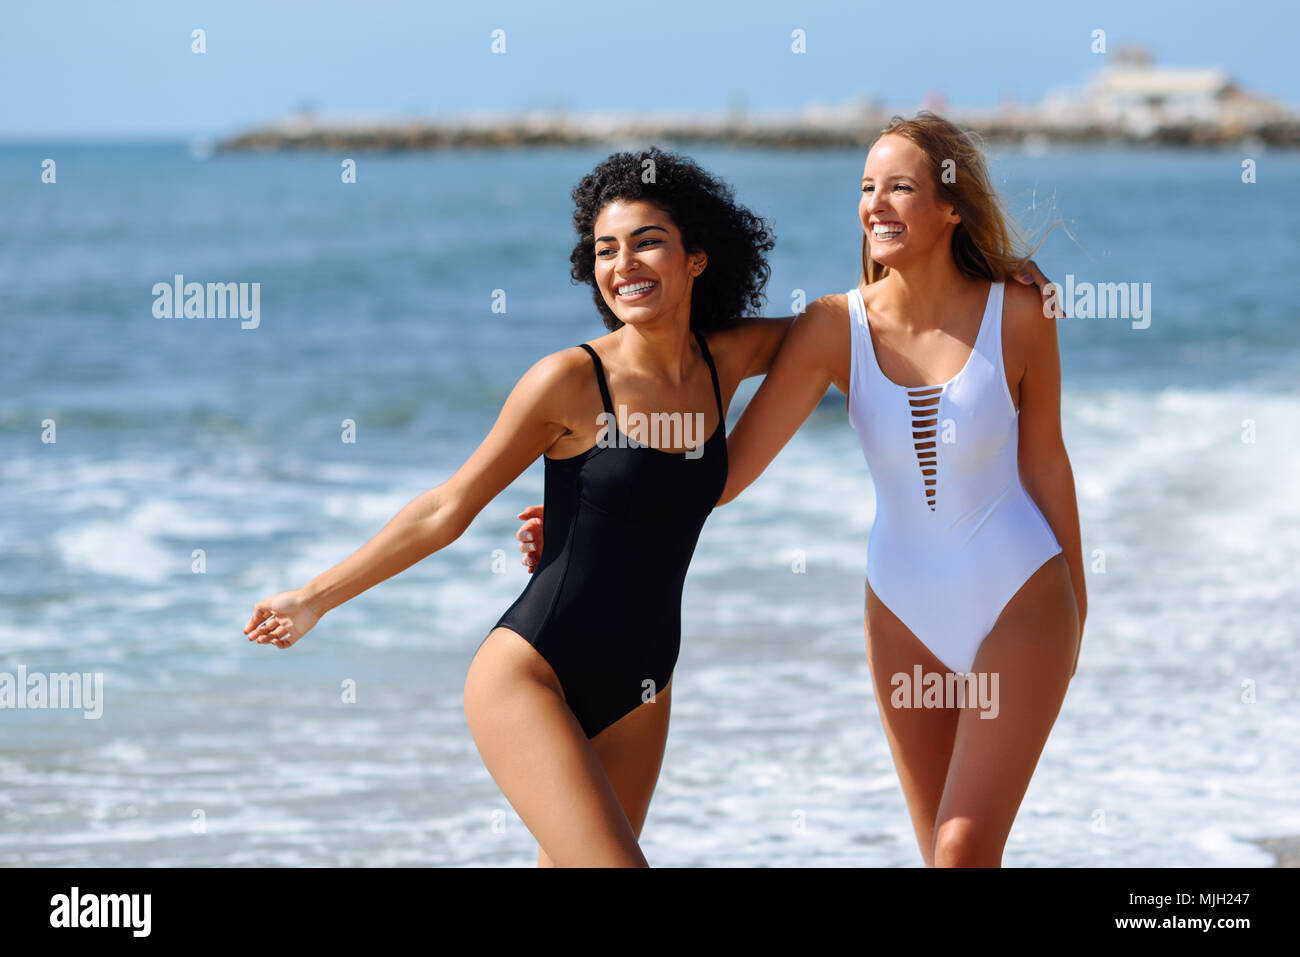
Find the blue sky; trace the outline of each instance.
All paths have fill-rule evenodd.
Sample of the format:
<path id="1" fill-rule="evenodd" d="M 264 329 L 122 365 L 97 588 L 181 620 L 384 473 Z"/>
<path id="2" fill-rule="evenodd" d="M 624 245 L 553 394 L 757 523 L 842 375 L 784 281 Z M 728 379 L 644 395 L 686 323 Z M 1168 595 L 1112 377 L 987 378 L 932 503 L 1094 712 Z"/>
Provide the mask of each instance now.
<path id="1" fill-rule="evenodd" d="M 1088 49 L 1092 30 L 1105 29 L 1111 50 L 1125 41 L 1147 44 L 1161 65 L 1224 67 L 1246 88 L 1300 104 L 1300 73 L 1293 47 L 1300 36 L 1300 5 L 1289 0 L 1237 3 L 1196 0 L 1124 0 L 1120 2 L 802 2 L 767 0 L 600 0 L 560 3 L 385 0 L 262 0 L 5 3 L 0 21 L 0 139 L 222 135 L 284 114 L 309 101 L 320 113 L 346 115 L 450 114 L 563 106 L 571 111 L 675 109 L 718 113 L 738 101 L 759 112 L 872 97 L 892 107 L 917 108 L 929 90 L 943 91 L 950 107 L 993 105 L 1008 95 L 1032 102 L 1051 89 L 1080 87 L 1103 60 Z M 207 30 L 207 53 L 192 54 L 190 35 L 195 26 Z M 491 31 L 506 30 L 506 55 L 490 53 Z M 791 54 L 791 31 L 806 31 L 807 53 Z"/>

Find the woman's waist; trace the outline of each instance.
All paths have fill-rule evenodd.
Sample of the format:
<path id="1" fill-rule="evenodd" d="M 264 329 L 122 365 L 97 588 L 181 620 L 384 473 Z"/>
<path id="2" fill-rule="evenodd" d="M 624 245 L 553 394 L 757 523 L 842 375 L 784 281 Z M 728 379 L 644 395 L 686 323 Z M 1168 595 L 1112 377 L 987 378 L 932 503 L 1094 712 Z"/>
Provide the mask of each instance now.
<path id="1" fill-rule="evenodd" d="M 647 576 L 636 573 L 611 574 L 609 570 L 577 569 L 554 569 L 554 576 L 535 577 L 501 617 L 503 623 L 518 621 L 555 627 L 562 631 L 575 627 L 626 636 L 633 635 L 671 636 L 679 633 L 684 576 L 668 574 Z"/>
<path id="2" fill-rule="evenodd" d="M 601 486 L 584 488 L 579 495 L 575 527 L 584 526 L 590 529 L 589 535 L 634 533 L 640 535 L 648 534 L 657 539 L 692 539 L 697 536 L 725 487 L 725 477 L 722 482 L 705 486 L 676 487 L 664 486 L 640 491 L 634 488 L 608 488 Z"/>
<path id="3" fill-rule="evenodd" d="M 870 547 L 898 552 L 911 550 L 956 555 L 982 543 L 985 547 L 1042 549 L 1048 542 L 1055 544 L 1055 537 L 1038 507 L 1018 481 L 978 494 L 951 492 L 945 499 L 943 486 L 937 489 L 933 511 L 920 492 L 915 493 L 918 501 L 895 501 L 878 497 L 876 517 L 870 535 Z"/>
<path id="4" fill-rule="evenodd" d="M 592 534 L 592 527 L 579 520 L 571 535 L 546 540 L 533 575 L 562 574 L 566 582 L 603 587 L 651 588 L 656 589 L 671 587 L 679 593 L 698 541 L 699 525 L 666 535 L 662 526 L 648 523 L 640 530 L 630 524 L 620 531 L 614 530 L 608 522 L 601 522 L 599 534 Z"/>

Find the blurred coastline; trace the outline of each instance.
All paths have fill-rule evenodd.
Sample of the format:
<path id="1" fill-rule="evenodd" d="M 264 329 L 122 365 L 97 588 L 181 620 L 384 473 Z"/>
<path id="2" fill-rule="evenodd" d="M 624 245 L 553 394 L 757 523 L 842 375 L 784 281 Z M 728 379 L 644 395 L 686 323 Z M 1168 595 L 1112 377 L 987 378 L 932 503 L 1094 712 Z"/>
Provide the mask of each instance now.
<path id="1" fill-rule="evenodd" d="M 308 109 L 261 127 L 242 131 L 216 144 L 217 150 L 361 150 L 394 151 L 457 148 L 579 147 L 638 140 L 792 149 L 826 149 L 866 146 L 895 113 L 910 114 L 912 110 L 889 107 L 873 98 L 863 96 L 841 106 L 816 105 L 797 112 L 753 114 L 738 105 L 723 115 L 571 113 L 563 109 L 460 117 L 321 117 Z M 1253 148 L 1300 148 L 1300 110 L 1244 88 L 1222 68 L 1172 68 L 1156 66 L 1145 47 L 1121 47 L 1081 90 L 1059 90 L 1030 105 L 1008 99 L 992 109 L 950 109 L 942 93 L 931 93 L 922 105 L 978 132 L 990 144 L 1015 145 L 1032 151 L 1060 145 L 1117 144 L 1202 148 L 1241 144 Z"/>

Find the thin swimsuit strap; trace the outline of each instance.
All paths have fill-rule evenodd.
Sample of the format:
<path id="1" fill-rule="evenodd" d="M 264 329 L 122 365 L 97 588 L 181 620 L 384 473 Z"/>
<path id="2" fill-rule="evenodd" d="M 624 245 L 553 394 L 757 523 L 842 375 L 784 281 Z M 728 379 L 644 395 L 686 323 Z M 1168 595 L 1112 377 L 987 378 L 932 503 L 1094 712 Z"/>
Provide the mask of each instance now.
<path id="1" fill-rule="evenodd" d="M 704 336 L 697 330 L 695 330 L 696 337 L 711 374 L 714 391 L 720 417 L 725 419 L 720 392 L 719 382 L 715 366 L 713 361 Z"/>
<path id="2" fill-rule="evenodd" d="M 592 347 L 585 343 L 579 343 L 580 347 L 588 352 L 593 360 L 600 390 L 605 410 L 611 416 L 615 415 L 610 395 L 605 378 L 603 367 L 600 358 Z"/>
<path id="3" fill-rule="evenodd" d="M 587 351 L 592 358 L 597 376 L 598 383 L 605 409 L 610 415 L 614 415 L 613 405 L 608 388 L 602 363 L 594 349 L 586 343 L 579 343 L 580 347 Z M 705 339 L 699 331 L 695 329 L 695 335 L 710 372 L 717 405 L 720 417 L 726 417 L 723 409 L 717 372 Z"/>

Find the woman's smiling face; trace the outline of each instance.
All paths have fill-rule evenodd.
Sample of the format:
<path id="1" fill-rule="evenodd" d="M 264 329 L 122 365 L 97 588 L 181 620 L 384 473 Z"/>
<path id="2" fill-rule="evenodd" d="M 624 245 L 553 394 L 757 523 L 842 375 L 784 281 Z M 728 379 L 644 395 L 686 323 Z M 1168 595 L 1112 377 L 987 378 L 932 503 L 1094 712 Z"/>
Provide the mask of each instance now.
<path id="1" fill-rule="evenodd" d="M 860 205 L 860 218 L 868 239 L 871 258 L 884 266 L 895 267 L 924 258 L 940 243 L 947 244 L 960 218 L 951 203 L 940 201 L 931 175 L 929 161 L 919 146 L 902 136 L 886 135 L 879 138 L 870 150 L 864 167 Z"/>
<path id="2" fill-rule="evenodd" d="M 703 269 L 706 258 L 703 253 L 688 253 L 684 248 L 679 230 L 663 210 L 649 202 L 615 200 L 602 208 L 594 221 L 594 276 L 607 305 L 621 321 L 630 325 L 642 323 L 684 305 L 689 309 L 692 281 Z"/>

